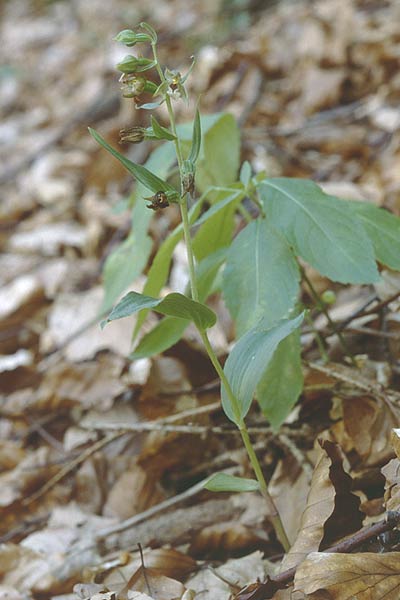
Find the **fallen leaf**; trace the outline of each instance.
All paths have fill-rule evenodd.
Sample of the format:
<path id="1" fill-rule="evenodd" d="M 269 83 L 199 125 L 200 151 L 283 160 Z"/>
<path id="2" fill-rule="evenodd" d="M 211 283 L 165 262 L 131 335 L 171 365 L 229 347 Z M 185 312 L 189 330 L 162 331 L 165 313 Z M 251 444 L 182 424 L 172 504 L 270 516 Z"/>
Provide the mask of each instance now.
<path id="1" fill-rule="evenodd" d="M 321 448 L 320 455 L 313 474 L 310 491 L 307 500 L 307 505 L 302 515 L 300 529 L 297 537 L 289 552 L 285 557 L 281 566 L 281 572 L 296 566 L 311 552 L 318 550 L 322 542 L 326 543 L 357 530 L 361 526 L 362 516 L 358 509 L 360 501 L 358 497 L 351 493 L 352 479 L 343 469 L 343 455 L 338 445 L 324 439 L 320 444 Z"/>
<path id="2" fill-rule="evenodd" d="M 322 553 L 314 552 L 310 554 L 304 562 L 298 567 L 295 577 L 295 590 L 307 594 L 313 594 L 317 592 L 327 592 L 329 600 L 340 600 L 356 598 L 358 600 L 397 600 L 400 596 L 400 553 L 396 552 L 379 554 L 373 553 L 346 554 Z"/>

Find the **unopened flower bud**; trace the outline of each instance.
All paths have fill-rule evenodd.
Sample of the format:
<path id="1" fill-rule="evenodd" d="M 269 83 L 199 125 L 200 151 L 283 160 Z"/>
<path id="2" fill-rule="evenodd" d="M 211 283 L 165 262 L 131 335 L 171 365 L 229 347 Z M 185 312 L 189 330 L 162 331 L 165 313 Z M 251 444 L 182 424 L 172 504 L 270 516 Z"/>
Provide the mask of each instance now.
<path id="1" fill-rule="evenodd" d="M 114 39 L 115 41 L 123 43 L 127 46 L 130 47 L 134 46 L 137 43 L 143 42 L 147 42 L 151 41 L 151 37 L 145 33 L 136 33 L 132 30 L 127 29 L 120 32 Z"/>
<path id="2" fill-rule="evenodd" d="M 132 55 L 128 55 L 123 58 L 121 62 L 116 65 L 117 69 L 123 73 L 127 74 L 131 74 L 145 71 L 153 67 L 156 64 L 153 60 L 145 58 L 138 58 Z"/>

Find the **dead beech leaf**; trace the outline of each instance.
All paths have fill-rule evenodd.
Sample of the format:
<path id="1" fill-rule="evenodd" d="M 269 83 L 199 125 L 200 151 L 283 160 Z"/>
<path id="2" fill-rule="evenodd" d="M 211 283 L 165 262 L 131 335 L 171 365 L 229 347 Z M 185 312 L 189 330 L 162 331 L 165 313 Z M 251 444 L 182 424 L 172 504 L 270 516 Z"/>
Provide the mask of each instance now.
<path id="1" fill-rule="evenodd" d="M 364 460 L 364 466 L 372 466 L 379 465 L 388 460 L 393 452 L 390 442 L 392 429 L 398 426 L 400 422 L 400 409 L 392 403 L 387 403 L 378 398 L 374 399 L 367 396 L 352 397 L 343 398 L 343 417 L 346 431 L 353 442 L 357 452 Z"/>
<path id="2" fill-rule="evenodd" d="M 161 575 L 176 580 L 184 580 L 196 567 L 196 562 L 190 556 L 171 548 L 159 548 L 148 551 L 144 551 L 144 563 L 147 570 L 150 569 L 154 575 Z M 124 566 L 119 566 L 106 575 L 104 582 L 108 589 L 112 589 L 119 592 L 125 587 L 127 583 L 141 567 L 140 557 L 131 554 L 129 563 Z"/>
<path id="3" fill-rule="evenodd" d="M 283 522 L 290 542 L 294 542 L 298 533 L 301 522 L 301 516 L 305 507 L 310 487 L 310 478 L 307 472 L 302 467 L 294 456 L 291 454 L 279 461 L 269 484 L 269 491 L 273 498 Z M 293 506 L 296 506 L 296 510 L 293 510 Z"/>
<path id="4" fill-rule="evenodd" d="M 79 364 L 60 363 L 47 372 L 39 389 L 38 400 L 39 407 L 52 405 L 70 406 L 79 405 L 85 408 L 95 408 L 99 410 L 107 410 L 112 407 L 114 399 L 125 391 L 125 386 L 121 381 L 120 375 L 124 366 L 123 358 L 110 354 L 99 356 L 97 361 L 86 362 Z"/>
<path id="5" fill-rule="evenodd" d="M 385 478 L 385 486 L 384 501 L 386 509 L 392 511 L 397 511 L 400 507 L 400 429 L 393 429 L 391 436 L 392 445 L 396 453 L 396 457 L 388 462 L 381 470 L 381 471 Z"/>
<path id="6" fill-rule="evenodd" d="M 132 468 L 122 473 L 110 491 L 103 509 L 103 515 L 125 519 L 131 516 L 149 508 L 165 499 L 165 496 L 157 484 L 157 480 L 153 477 L 149 477 L 147 473 L 138 465 L 133 465 Z"/>
<path id="7" fill-rule="evenodd" d="M 326 591 L 330 600 L 385 600 L 398 600 L 400 596 L 400 553 L 396 552 L 379 554 L 371 553 L 348 554 L 330 553 L 316 553 L 310 554 L 304 562 L 298 567 L 295 577 L 295 591 L 311 594 Z"/>
<path id="8" fill-rule="evenodd" d="M 385 482 L 384 503 L 387 510 L 395 511 L 400 509 L 400 462 L 398 458 L 396 458 L 389 461 L 381 470 L 381 471 L 385 478 Z"/>
<path id="9" fill-rule="evenodd" d="M 259 547 L 268 540 L 267 535 L 261 536 L 262 530 L 258 534 L 257 530 L 249 527 L 237 521 L 229 521 L 231 522 L 219 523 L 210 526 L 203 529 L 194 536 L 192 540 L 189 552 L 193 556 L 202 558 L 219 557 L 228 551 L 232 554 L 246 553 Z"/>
<path id="10" fill-rule="evenodd" d="M 343 468 L 343 455 L 338 445 L 326 440 L 320 441 L 321 449 L 320 457 L 315 467 L 307 500 L 307 504 L 302 516 L 299 533 L 291 549 L 282 562 L 281 572 L 296 566 L 311 552 L 318 550 L 322 542 L 326 544 L 338 537 L 343 536 L 356 530 L 361 526 L 362 516 L 358 509 L 359 505 L 359 498 L 351 493 L 352 480 Z"/>
<path id="11" fill-rule="evenodd" d="M 196 592 L 200 600 L 232 600 L 232 592 L 236 593 L 241 589 L 255 581 L 262 581 L 267 574 L 272 576 L 275 565 L 264 560 L 261 552 L 257 551 L 253 553 L 238 559 L 229 560 L 228 562 L 213 570 L 209 569 L 202 569 L 186 582 L 186 586 Z"/>
<path id="12" fill-rule="evenodd" d="M 143 568 L 141 565 L 127 583 L 124 589 L 120 592 L 119 596 L 120 600 L 132 597 L 129 592 L 141 592 L 149 595 L 152 600 L 175 600 L 181 598 L 186 590 L 182 583 L 176 580 L 163 575 L 151 568 Z"/>

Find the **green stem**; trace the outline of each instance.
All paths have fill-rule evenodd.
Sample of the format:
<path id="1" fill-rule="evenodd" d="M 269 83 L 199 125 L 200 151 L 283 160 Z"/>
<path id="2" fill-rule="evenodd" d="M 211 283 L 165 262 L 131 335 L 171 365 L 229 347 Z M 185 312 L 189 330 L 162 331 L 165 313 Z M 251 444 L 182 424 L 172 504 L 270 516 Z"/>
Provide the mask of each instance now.
<path id="1" fill-rule="evenodd" d="M 196 279 L 194 255 L 191 235 L 190 234 L 190 227 L 188 214 L 187 199 L 186 194 L 180 203 L 180 210 L 182 219 L 188 262 L 190 283 L 191 287 L 192 299 L 198 302 L 199 298 Z"/>
<path id="2" fill-rule="evenodd" d="M 225 389 L 231 403 L 233 413 L 251 464 L 259 484 L 261 493 L 266 501 L 272 524 L 278 537 L 286 552 L 291 548 L 281 520 L 273 500 L 268 491 L 266 482 L 259 462 L 250 440 L 247 428 L 240 414 L 239 402 L 234 394 L 227 378 L 210 342 L 206 330 L 198 329 L 208 355 Z M 182 194 L 179 205 L 181 214 L 188 260 L 191 291 L 193 300 L 198 301 L 199 297 L 195 269 L 195 263 L 188 213 L 188 194 L 184 192 L 182 179 L 183 167 L 183 157 L 179 138 L 176 129 L 175 116 L 170 97 L 165 93 L 165 99 L 169 116 L 171 130 L 175 137 L 175 145 L 177 160 L 181 175 Z M 156 66 L 161 82 L 165 82 L 165 78 L 158 61 L 156 46 L 152 44 L 153 53 Z"/>

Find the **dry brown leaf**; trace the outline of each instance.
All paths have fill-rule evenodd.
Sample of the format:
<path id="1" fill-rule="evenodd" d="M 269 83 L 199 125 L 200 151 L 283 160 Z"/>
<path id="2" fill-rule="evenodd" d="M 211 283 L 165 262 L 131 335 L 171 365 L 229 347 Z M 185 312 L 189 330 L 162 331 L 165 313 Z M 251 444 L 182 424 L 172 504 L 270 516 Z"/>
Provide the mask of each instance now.
<path id="1" fill-rule="evenodd" d="M 269 484 L 268 489 L 274 500 L 283 523 L 290 542 L 294 542 L 299 530 L 303 511 L 306 505 L 307 498 L 310 488 L 310 479 L 309 475 L 302 467 L 294 456 L 291 454 L 279 461 Z M 296 506 L 296 510 L 293 510 L 293 506 Z"/>
<path id="2" fill-rule="evenodd" d="M 194 536 L 189 549 L 190 554 L 195 557 L 201 557 L 201 559 L 219 558 L 227 553 L 235 556 L 253 551 L 262 547 L 268 540 L 266 534 L 261 530 L 251 528 L 237 521 L 230 521 L 232 522 L 220 523 L 205 528 Z"/>
<path id="3" fill-rule="evenodd" d="M 114 399 L 125 391 L 125 386 L 121 381 L 120 376 L 125 363 L 120 357 L 110 354 L 101 355 L 96 361 L 71 364 L 62 362 L 47 371 L 38 393 L 38 409 L 52 404 L 68 406 L 79 405 L 85 408 L 95 408 L 99 410 L 108 410 L 113 405 Z"/>
<path id="4" fill-rule="evenodd" d="M 400 458 L 399 460 L 400 452 L 400 429 L 393 429 L 391 436 L 392 445 L 396 453 L 396 457 L 388 462 L 381 470 L 381 471 L 385 478 L 385 487 L 384 500 L 386 509 L 392 511 L 397 511 L 400 507 Z"/>
<path id="5" fill-rule="evenodd" d="M 262 581 L 268 575 L 273 575 L 273 570 L 276 566 L 263 560 L 262 553 L 258 551 L 238 559 L 234 559 L 215 569 L 202 569 L 192 577 L 185 582 L 186 587 L 194 590 L 200 599 L 205 600 L 231 600 L 233 593 L 236 593 L 247 585 L 257 580 Z"/>
<path id="6" fill-rule="evenodd" d="M 103 508 L 103 515 L 117 518 L 124 519 L 143 511 L 164 500 L 166 495 L 162 493 L 161 488 L 155 478 L 150 476 L 138 465 L 134 465 L 120 476 L 110 491 Z"/>
<path id="7" fill-rule="evenodd" d="M 73 334 L 79 331 L 98 317 L 103 297 L 103 289 L 99 286 L 84 292 L 64 293 L 59 295 L 50 309 L 47 328 L 40 338 L 41 350 L 44 354 L 65 344 Z M 131 343 L 131 335 L 134 324 L 133 317 L 127 326 L 127 320 L 117 320 L 107 325 L 105 329 L 101 330 L 97 322 L 82 335 L 71 341 L 62 352 L 70 362 L 78 362 L 93 358 L 97 352 L 103 349 L 109 349 L 124 357 L 129 354 Z"/>
<path id="8" fill-rule="evenodd" d="M 371 466 L 380 465 L 389 459 L 393 452 L 390 442 L 391 433 L 392 429 L 398 426 L 400 422 L 400 409 L 392 403 L 387 403 L 380 399 L 373 399 L 367 396 L 355 396 L 343 398 L 343 416 L 346 432 L 353 442 L 357 452 L 363 459 L 364 466 Z"/>
<path id="9" fill-rule="evenodd" d="M 176 580 L 160 574 L 158 570 L 151 568 L 140 566 L 134 573 L 118 594 L 120 600 L 127 598 L 135 598 L 129 592 L 141 592 L 149 595 L 152 600 L 175 600 L 181 598 L 186 590 L 183 584 Z"/>
<path id="10" fill-rule="evenodd" d="M 307 594 L 313 594 L 310 598 L 320 598 L 321 596 L 314 596 L 314 592 L 327 592 L 329 600 L 349 600 L 353 599 L 362 600 L 398 600 L 400 596 L 400 553 L 396 552 L 379 554 L 371 553 L 347 554 L 319 553 L 315 552 L 309 555 L 305 561 L 298 567 L 295 577 L 295 590 Z"/>
<path id="11" fill-rule="evenodd" d="M 313 473 L 310 490 L 307 500 L 307 505 L 302 515 L 299 533 L 291 549 L 284 559 L 281 566 L 281 572 L 296 566 L 311 552 L 318 550 L 322 542 L 327 543 L 338 537 L 343 536 L 358 529 L 362 522 L 362 516 L 358 509 L 360 499 L 351 493 L 352 480 L 343 468 L 343 455 L 338 445 L 325 440 L 320 442 L 321 448 L 320 456 Z"/>
<path id="12" fill-rule="evenodd" d="M 176 580 L 184 580 L 196 567 L 196 562 L 189 556 L 172 548 L 160 548 L 151 550 L 144 551 L 144 563 L 147 569 L 151 569 L 153 574 L 160 575 Z M 141 567 L 141 562 L 139 556 L 130 554 L 130 562 L 124 566 L 120 566 L 109 573 L 104 579 L 104 583 L 108 588 L 119 592 L 125 587 L 127 583 Z"/>

